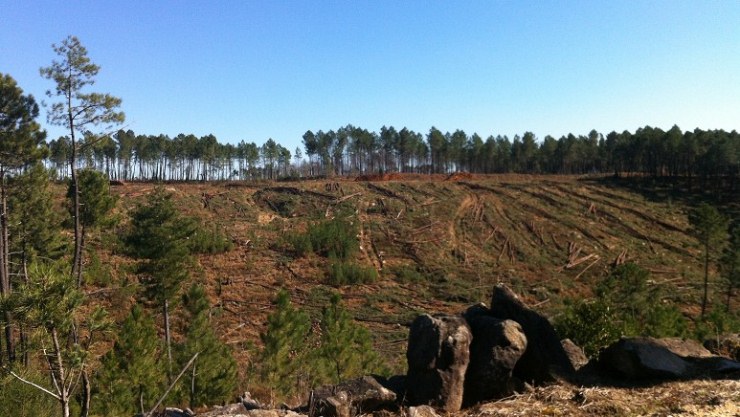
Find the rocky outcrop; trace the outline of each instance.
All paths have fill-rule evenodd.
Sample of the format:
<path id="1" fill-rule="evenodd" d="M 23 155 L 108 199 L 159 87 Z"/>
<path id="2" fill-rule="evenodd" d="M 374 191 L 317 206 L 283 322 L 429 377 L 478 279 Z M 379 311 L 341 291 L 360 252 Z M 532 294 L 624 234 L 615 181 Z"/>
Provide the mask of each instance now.
<path id="1" fill-rule="evenodd" d="M 310 416 L 339 417 L 350 417 L 385 409 L 391 409 L 396 407 L 396 394 L 382 385 L 375 377 L 367 376 L 344 382 L 335 386 L 323 387 L 313 392 L 309 402 L 308 408 Z"/>
<path id="2" fill-rule="evenodd" d="M 470 348 L 470 362 L 465 377 L 465 388 L 464 403 L 468 405 L 508 395 L 513 391 L 512 373 L 517 363 L 527 348 L 527 339 L 518 323 L 510 320 L 501 320 L 491 316 L 489 310 L 483 305 L 476 305 L 467 310 L 464 316 L 472 331 L 473 338 Z"/>
<path id="3" fill-rule="evenodd" d="M 554 380 L 558 378 L 568 378 L 576 372 L 560 342 L 560 339 L 548 319 L 525 305 L 514 292 L 500 283 L 494 289 L 490 310 L 492 316 L 501 319 L 512 320 L 519 323 L 528 341 L 527 349 L 514 370 L 514 375 L 524 381 L 537 384 Z"/>
<path id="4" fill-rule="evenodd" d="M 432 405 L 448 412 L 458 411 L 462 407 L 465 376 L 469 361 L 469 350 L 472 338 L 469 326 L 461 316 L 443 315 L 423 315 L 416 318 L 411 326 L 407 354 L 408 370 L 406 383 L 409 403 L 413 405 Z"/>
<path id="5" fill-rule="evenodd" d="M 687 376 L 690 371 L 690 364 L 678 355 L 672 352 L 664 346 L 654 342 L 651 338 L 623 338 L 601 352 L 599 356 L 599 362 L 602 368 L 617 377 L 632 379 L 655 379 L 678 378 Z"/>
<path id="6" fill-rule="evenodd" d="M 272 409 L 259 409 L 245 410 L 240 402 L 222 407 L 218 407 L 206 413 L 198 413 L 196 417 L 308 417 L 303 414 L 300 414 L 290 410 Z"/>
<path id="7" fill-rule="evenodd" d="M 719 377 L 740 372 L 740 363 L 729 359 L 711 355 L 704 348 L 698 349 L 695 341 L 683 341 L 679 339 L 658 339 L 647 337 L 638 337 L 634 338 L 623 338 L 602 351 L 599 357 L 599 365 L 613 376 L 633 380 L 655 380 L 686 379 L 698 377 Z"/>
<path id="8" fill-rule="evenodd" d="M 577 371 L 583 367 L 588 364 L 589 360 L 582 348 L 577 345 L 569 339 L 561 339 L 561 345 L 567 356 L 573 368 Z"/>

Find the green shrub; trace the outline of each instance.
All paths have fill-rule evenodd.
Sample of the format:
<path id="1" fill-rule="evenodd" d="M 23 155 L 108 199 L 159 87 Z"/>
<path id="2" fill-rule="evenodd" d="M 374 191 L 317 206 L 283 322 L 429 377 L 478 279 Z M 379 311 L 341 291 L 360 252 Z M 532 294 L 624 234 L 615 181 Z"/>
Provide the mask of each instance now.
<path id="1" fill-rule="evenodd" d="M 292 247 L 292 251 L 295 256 L 299 257 L 303 257 L 313 252 L 313 248 L 311 242 L 310 236 L 307 234 L 299 234 L 295 235 L 291 235 L 286 238 L 288 244 Z"/>
<path id="2" fill-rule="evenodd" d="M 359 249 L 359 243 L 357 237 L 357 228 L 355 225 L 343 220 L 337 219 L 312 225 L 309 227 L 308 234 L 313 250 L 322 256 L 344 260 L 351 258 Z"/>
<path id="3" fill-rule="evenodd" d="M 0 379 L 0 415 L 5 416 L 30 417 L 53 415 L 58 415 L 59 406 L 58 402 L 50 396 L 42 393 L 36 388 L 19 381 L 10 375 L 4 373 Z M 48 376 L 36 371 L 27 369 L 23 372 L 19 372 L 24 378 L 38 384 L 43 385 L 49 380 Z"/>
<path id="4" fill-rule="evenodd" d="M 641 330 L 643 334 L 658 338 L 667 337 L 683 337 L 689 334 L 688 322 L 681 311 L 675 305 L 668 303 L 663 304 L 657 303 L 645 312 Z"/>
<path id="5" fill-rule="evenodd" d="M 323 309 L 320 324 L 321 332 L 319 348 L 314 352 L 315 357 L 311 362 L 317 370 L 317 382 L 336 384 L 344 380 L 368 374 L 380 374 L 387 373 L 387 368 L 380 356 L 373 348 L 372 337 L 369 331 L 361 325 L 356 324 L 342 303 L 339 294 L 332 294 L 329 305 Z"/>
<path id="6" fill-rule="evenodd" d="M 270 403 L 275 404 L 276 400 L 285 399 L 293 395 L 301 387 L 296 386 L 296 380 L 306 378 L 307 358 L 309 353 L 307 340 L 310 336 L 311 326 L 310 318 L 302 309 L 294 307 L 290 300 L 290 294 L 282 288 L 276 296 L 274 310 L 268 317 L 267 330 L 259 335 L 265 347 L 259 356 L 259 368 L 262 383 L 266 384 L 270 392 Z"/>
<path id="7" fill-rule="evenodd" d="M 555 322 L 555 328 L 561 337 L 570 339 L 584 349 L 587 356 L 593 356 L 603 347 L 617 340 L 621 335 L 621 327 L 615 323 L 613 310 L 607 303 L 601 300 L 581 300 L 567 305 L 563 313 Z"/>
<path id="8" fill-rule="evenodd" d="M 728 312 L 725 306 L 718 306 L 705 315 L 704 320 L 697 322 L 695 329 L 695 337 L 700 340 L 704 340 L 717 337 L 724 334 L 740 332 L 740 314 L 736 312 Z"/>
<path id="9" fill-rule="evenodd" d="M 287 238 L 288 243 L 292 248 L 293 253 L 297 256 L 304 256 L 310 253 L 316 253 L 324 257 L 343 260 L 348 260 L 359 251 L 359 243 L 357 237 L 358 231 L 356 225 L 341 219 L 332 219 L 332 220 L 311 224 L 305 234 L 300 234 Z"/>
<path id="10" fill-rule="evenodd" d="M 408 265 L 403 265 L 399 266 L 390 267 L 389 270 L 390 274 L 394 276 L 397 282 L 407 284 L 420 283 L 425 281 L 425 276 L 416 268 L 412 266 Z"/>
<path id="11" fill-rule="evenodd" d="M 587 355 L 592 355 L 621 336 L 681 337 L 688 334 L 688 322 L 678 308 L 673 304 L 663 300 L 662 288 L 649 285 L 649 272 L 634 264 L 629 263 L 617 267 L 596 286 L 597 299 L 567 303 L 564 312 L 556 321 L 555 325 L 561 336 L 570 338 L 577 344 L 583 347 Z"/>
<path id="12" fill-rule="evenodd" d="M 372 283 L 376 281 L 378 277 L 377 272 L 373 267 L 366 267 L 350 262 L 335 261 L 330 265 L 328 275 L 328 284 L 337 286 L 342 285 L 368 283 Z"/>
<path id="13" fill-rule="evenodd" d="M 189 240 L 190 249 L 192 253 L 215 254 L 227 252 L 233 248 L 233 244 L 226 234 L 217 226 L 215 226 L 208 228 L 201 226 L 196 228 Z"/>

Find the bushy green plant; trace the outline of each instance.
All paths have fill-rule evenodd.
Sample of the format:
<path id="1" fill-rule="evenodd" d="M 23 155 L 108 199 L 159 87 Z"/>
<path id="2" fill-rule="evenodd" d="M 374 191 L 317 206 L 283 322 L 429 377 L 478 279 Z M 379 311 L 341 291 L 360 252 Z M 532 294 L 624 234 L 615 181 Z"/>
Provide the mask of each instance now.
<path id="1" fill-rule="evenodd" d="M 383 373 L 386 369 L 382 360 L 372 345 L 372 338 L 368 330 L 355 323 L 341 302 L 341 297 L 337 294 L 333 294 L 330 300 L 330 304 L 323 309 L 320 325 L 321 330 L 320 345 L 316 352 L 316 366 L 318 366 L 322 381 L 336 384 L 344 380 L 370 373 Z"/>
<path id="2" fill-rule="evenodd" d="M 260 356 L 260 370 L 262 381 L 270 388 L 272 403 L 278 398 L 285 398 L 293 394 L 297 388 L 296 381 L 305 371 L 308 351 L 306 341 L 310 333 L 311 323 L 308 315 L 291 304 L 289 292 L 280 289 L 275 301 L 275 310 L 268 317 L 268 323 L 266 331 L 260 335 L 264 347 Z"/>
<path id="3" fill-rule="evenodd" d="M 196 228 L 189 240 L 189 246 L 192 253 L 213 254 L 228 252 L 233 248 L 233 244 L 226 234 L 217 226 L 207 228 L 201 225 L 202 226 Z"/>
<path id="4" fill-rule="evenodd" d="M 331 262 L 328 273 L 328 283 L 335 286 L 357 284 L 372 283 L 376 281 L 378 277 L 377 272 L 373 267 L 365 267 L 352 262 L 336 261 L 332 263 Z"/>
<path id="5" fill-rule="evenodd" d="M 723 306 L 716 306 L 705 316 L 703 320 L 698 321 L 695 328 L 695 335 L 697 339 L 704 340 L 717 337 L 724 334 L 740 332 L 740 313 L 729 311 Z"/>
<path id="6" fill-rule="evenodd" d="M 179 368 L 183 368 L 195 354 L 199 353 L 198 357 L 189 370 L 189 378 L 184 378 L 180 384 L 182 396 L 187 396 L 190 408 L 195 408 L 199 406 L 216 404 L 229 400 L 236 388 L 236 363 L 228 346 L 220 340 L 215 333 L 209 316 L 210 306 L 204 288 L 200 285 L 193 285 L 183 296 L 183 305 L 187 313 L 187 324 L 185 330 L 185 341 L 177 346 Z"/>
<path id="7" fill-rule="evenodd" d="M 631 262 L 617 267 L 596 286 L 596 299 L 567 303 L 563 313 L 557 318 L 555 325 L 561 336 L 568 337 L 581 346 L 588 355 L 592 355 L 621 336 L 632 336 L 675 337 L 688 335 L 688 321 L 675 305 L 663 299 L 661 287 L 649 285 L 649 272 Z"/>
<path id="8" fill-rule="evenodd" d="M 298 257 L 303 257 L 311 253 L 313 253 L 313 249 L 311 241 L 310 236 L 307 234 L 300 233 L 300 234 L 291 235 L 286 238 L 288 244 L 291 246 L 293 254 Z"/>
<path id="9" fill-rule="evenodd" d="M 395 277 L 397 282 L 407 284 L 419 283 L 425 281 L 425 276 L 419 270 L 412 266 L 406 265 L 399 266 L 389 267 L 389 273 Z"/>
<path id="10" fill-rule="evenodd" d="M 93 404 L 95 411 L 103 415 L 132 415 L 137 412 L 143 413 L 157 401 L 163 390 L 166 372 L 165 365 L 161 359 L 164 350 L 158 337 L 152 318 L 138 305 L 134 305 L 129 314 L 121 325 L 118 337 L 112 349 L 103 356 L 101 368 L 96 375 L 94 387 L 97 400 Z"/>
<path id="11" fill-rule="evenodd" d="M 342 260 L 350 259 L 359 249 L 359 243 L 357 237 L 357 225 L 344 220 L 336 218 L 332 220 L 311 224 L 304 235 L 298 235 L 289 239 L 289 243 L 293 246 L 293 251 L 300 257 L 312 252 L 328 258 L 334 258 Z"/>
<path id="12" fill-rule="evenodd" d="M 41 394 L 36 388 L 18 381 L 13 377 L 9 375 L 5 375 L 0 380 L 0 415 L 4 416 L 27 417 L 32 417 L 53 415 L 55 408 L 57 407 L 56 400 L 50 396 Z M 43 375 L 30 369 L 26 369 L 20 374 L 24 379 L 42 385 L 48 380 L 48 375 Z"/>
<path id="13" fill-rule="evenodd" d="M 614 319 L 614 313 L 608 303 L 598 300 L 583 300 L 571 303 L 566 306 L 562 314 L 555 322 L 555 327 L 559 335 L 564 338 L 568 338 L 581 347 L 588 357 L 598 353 L 599 349 L 617 340 L 621 335 L 621 329 Z"/>

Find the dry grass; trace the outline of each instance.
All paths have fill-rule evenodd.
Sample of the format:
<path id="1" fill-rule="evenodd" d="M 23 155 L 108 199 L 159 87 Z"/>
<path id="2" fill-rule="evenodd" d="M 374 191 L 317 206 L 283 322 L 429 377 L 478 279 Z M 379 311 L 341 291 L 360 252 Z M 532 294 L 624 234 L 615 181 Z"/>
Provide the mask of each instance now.
<path id="1" fill-rule="evenodd" d="M 530 392 L 487 404 L 455 414 L 456 417 L 555 416 L 649 416 L 653 417 L 682 416 L 740 416 L 740 381 L 724 381 L 705 381 L 673 382 L 651 387 L 636 388 L 581 387 L 566 385 L 554 385 L 536 388 Z"/>

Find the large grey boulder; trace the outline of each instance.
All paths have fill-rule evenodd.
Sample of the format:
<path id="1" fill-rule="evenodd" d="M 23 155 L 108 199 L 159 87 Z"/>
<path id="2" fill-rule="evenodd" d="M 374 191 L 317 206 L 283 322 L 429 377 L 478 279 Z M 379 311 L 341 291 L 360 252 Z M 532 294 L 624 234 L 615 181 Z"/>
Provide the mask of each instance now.
<path id="1" fill-rule="evenodd" d="M 472 334 L 466 322 L 461 316 L 445 315 L 423 315 L 416 318 L 411 326 L 407 354 L 408 369 L 406 382 L 408 399 L 411 405 L 431 405 L 449 412 L 457 411 L 462 407 L 465 375 L 469 361 L 469 350 L 472 339 Z"/>
<path id="2" fill-rule="evenodd" d="M 467 310 L 464 316 L 472 331 L 473 338 L 470 348 L 470 361 L 465 378 L 465 386 L 464 401 L 467 406 L 483 401 L 506 396 L 513 391 L 512 373 L 518 361 L 524 353 L 527 347 L 527 339 L 518 323 L 510 320 L 501 320 L 489 315 L 488 309 L 483 305 L 477 305 Z"/>
<path id="3" fill-rule="evenodd" d="M 503 284 L 499 284 L 494 287 L 490 310 L 492 316 L 505 320 L 512 320 L 519 323 L 527 339 L 527 349 L 518 362 L 512 375 L 528 383 L 539 383 L 551 381 L 560 378 L 569 378 L 574 374 L 575 370 L 561 344 L 560 339 L 548 319 L 530 308 L 511 290 Z"/>
<path id="4" fill-rule="evenodd" d="M 650 342 L 663 347 L 675 354 L 684 358 L 690 358 L 688 357 L 699 358 L 715 356 L 710 351 L 705 348 L 702 344 L 695 340 L 671 337 L 669 338 L 645 338 L 645 340 L 649 340 Z"/>
<path id="5" fill-rule="evenodd" d="M 313 392 L 312 397 L 309 401 L 309 411 L 312 416 L 337 417 L 350 417 L 385 409 L 395 408 L 397 396 L 394 392 L 386 388 L 372 376 L 366 376 L 361 378 L 346 381 L 334 386 L 323 387 Z"/>
<path id="6" fill-rule="evenodd" d="M 603 369 L 611 372 L 615 376 L 633 380 L 650 379 L 673 379 L 689 377 L 693 372 L 691 364 L 680 356 L 672 352 L 668 348 L 651 338 L 639 337 L 641 338 L 623 338 L 603 350 L 599 356 L 599 363 Z"/>
<path id="7" fill-rule="evenodd" d="M 720 378 L 740 375 L 740 363 L 727 358 L 711 355 L 707 355 L 705 349 L 696 349 L 698 344 L 692 341 L 683 341 L 679 339 L 658 339 L 647 337 L 637 337 L 633 338 L 623 338 L 602 351 L 599 357 L 599 363 L 603 369 L 609 371 L 615 376 L 633 380 L 649 380 L 686 379 L 699 377 Z"/>

